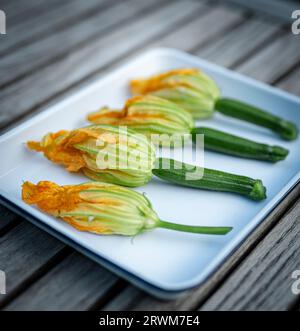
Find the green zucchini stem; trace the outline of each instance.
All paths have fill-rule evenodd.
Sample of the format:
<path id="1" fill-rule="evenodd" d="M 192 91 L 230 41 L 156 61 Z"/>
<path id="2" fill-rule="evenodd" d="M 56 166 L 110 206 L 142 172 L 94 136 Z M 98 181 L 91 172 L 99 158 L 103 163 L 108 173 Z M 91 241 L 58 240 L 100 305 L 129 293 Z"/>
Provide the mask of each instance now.
<path id="1" fill-rule="evenodd" d="M 174 223 L 166 222 L 168 221 L 159 220 L 157 224 L 157 227 L 174 230 L 178 231 L 194 233 L 201 234 L 220 235 L 224 235 L 228 233 L 232 230 L 232 227 L 217 227 L 197 226 L 193 226 Z"/>
<path id="2" fill-rule="evenodd" d="M 205 150 L 210 150 L 222 153 L 236 156 L 241 157 L 254 159 L 266 161 L 275 162 L 285 159 L 289 152 L 288 150 L 282 147 L 278 146 L 273 146 L 252 141 L 252 140 L 247 139 L 214 129 L 205 127 L 194 128 L 191 132 L 193 142 L 196 143 L 197 139 L 197 134 L 204 134 L 204 146 Z"/>
<path id="3" fill-rule="evenodd" d="M 246 196 L 251 199 L 256 200 L 262 200 L 266 198 L 266 189 L 263 185 L 262 181 L 257 179 L 253 179 L 249 177 L 233 174 L 221 171 L 194 166 L 171 159 L 159 158 L 157 160 L 158 167 L 152 170 L 154 175 L 166 181 L 183 186 L 209 190 L 229 192 L 235 193 Z M 193 177 L 193 173 L 198 175 L 202 173 L 202 177 Z M 169 165 L 166 170 L 165 165 Z"/>
<path id="4" fill-rule="evenodd" d="M 280 135 L 282 139 L 289 140 L 295 140 L 298 135 L 298 129 L 295 124 L 289 121 L 283 119 L 268 112 L 256 107 L 242 102 L 237 100 L 226 98 L 220 98 L 215 105 L 215 110 L 227 116 L 233 117 L 242 120 L 250 122 L 259 126 L 265 127 Z"/>

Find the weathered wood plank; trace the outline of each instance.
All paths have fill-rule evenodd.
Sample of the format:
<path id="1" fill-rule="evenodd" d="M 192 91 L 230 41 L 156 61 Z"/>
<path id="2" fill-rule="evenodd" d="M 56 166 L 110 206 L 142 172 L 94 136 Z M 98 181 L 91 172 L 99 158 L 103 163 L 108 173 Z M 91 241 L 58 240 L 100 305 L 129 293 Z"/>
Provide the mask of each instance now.
<path id="1" fill-rule="evenodd" d="M 142 46 L 153 38 L 157 37 L 170 29 L 175 29 L 177 24 L 182 20 L 186 20 L 200 14 L 203 7 L 202 3 L 192 2 L 190 6 L 186 6 L 186 3 L 176 1 L 171 3 L 157 11 L 135 19 L 122 28 L 107 35 L 93 40 L 93 42 L 78 49 L 72 53 L 67 57 L 60 59 L 36 73 L 31 75 L 15 84 L 3 89 L 0 93 L 0 101 L 1 107 L 0 122 L 2 127 L 6 125 L 14 119 L 23 114 L 25 109 L 32 108 L 34 99 L 36 107 L 36 102 L 41 99 L 45 101 L 49 96 L 63 91 L 68 87 L 76 82 L 80 82 L 83 78 L 94 73 L 108 64 L 119 59 L 135 49 Z M 39 93 L 35 92 L 38 85 Z M 168 21 L 164 18 L 168 16 Z M 143 31 L 143 33 L 138 33 L 138 31 Z"/>
<path id="2" fill-rule="evenodd" d="M 72 253 L 43 277 L 37 281 L 7 306 L 6 305 L 5 310 L 57 310 L 61 311 L 66 310 L 87 310 L 91 308 L 99 298 L 103 298 L 116 283 L 118 279 L 109 272 L 90 260 L 77 253 Z"/>
<path id="3" fill-rule="evenodd" d="M 291 14 L 293 10 L 299 9 L 299 2 L 292 0 L 271 0 L 273 1 L 265 0 L 253 0 L 249 1 L 239 0 L 226 0 L 227 2 L 239 5 L 250 9 L 256 12 L 260 12 L 269 15 L 277 20 L 280 20 L 285 23 L 291 23 Z"/>
<path id="4" fill-rule="evenodd" d="M 28 8 L 28 7 L 31 8 L 42 3 L 44 3 L 44 0 L 33 0 L 26 3 L 23 0 L 23 2 L 18 4 L 18 1 L 16 1 L 2 0 L 0 5 L 1 9 L 2 10 L 6 11 L 10 10 L 10 13 L 13 14 L 18 14 L 21 12 L 22 12 Z"/>
<path id="5" fill-rule="evenodd" d="M 238 248 L 236 252 L 231 256 L 226 261 L 212 276 L 209 281 L 187 293 L 186 295 L 175 300 L 169 301 L 161 301 L 154 298 L 137 289 L 130 285 L 120 293 L 106 305 L 101 309 L 106 310 L 154 310 L 158 311 L 177 310 L 192 310 L 199 306 L 203 300 L 205 300 L 234 268 L 242 261 L 257 244 L 262 237 L 274 226 L 282 216 L 290 207 L 291 203 L 295 202 L 298 198 L 300 194 L 300 185 L 298 185 L 282 203 L 278 206 L 274 210 L 245 241 L 242 246 Z"/>
<path id="6" fill-rule="evenodd" d="M 274 82 L 278 79 L 295 65 L 299 63 L 300 53 L 299 40 L 298 36 L 294 35 L 289 32 L 283 33 L 281 37 L 277 39 L 272 43 L 258 52 L 252 57 L 242 65 L 238 66 L 237 70 L 241 73 L 248 75 L 262 81 L 267 82 Z"/>
<path id="7" fill-rule="evenodd" d="M 195 54 L 200 56 L 208 60 L 213 59 L 213 61 L 223 66 L 228 67 L 235 66 L 246 57 L 247 57 L 254 51 L 265 44 L 271 38 L 276 37 L 280 30 L 280 26 L 276 24 L 268 22 L 265 19 L 257 17 L 259 18 L 253 18 L 246 21 L 238 28 L 238 34 L 236 30 L 230 31 L 221 38 L 214 42 L 209 44 L 208 46 L 195 52 Z M 221 48 L 223 51 L 219 52 Z"/>
<path id="8" fill-rule="evenodd" d="M 151 5 L 158 0 L 150 0 L 146 2 L 135 0 L 131 0 L 131 2 L 124 1 L 120 2 L 115 6 L 109 7 L 106 11 L 101 11 L 95 15 L 78 21 L 74 24 L 68 26 L 61 30 L 57 29 L 53 29 L 53 33 L 48 35 L 13 52 L 3 56 L 0 63 L 1 76 L 0 77 L 0 86 L 6 85 L 27 74 L 44 66 L 49 62 L 70 52 L 74 51 L 74 47 L 79 47 L 89 42 L 93 38 L 106 31 L 113 26 L 119 26 L 120 22 L 131 17 L 134 21 L 140 10 L 146 9 L 150 11 Z"/>
<path id="9" fill-rule="evenodd" d="M 7 37 L 1 39 L 0 48 L 0 57 L 4 54 L 11 54 L 14 49 L 24 46 L 29 47 L 29 44 L 38 38 L 44 37 L 49 34 L 52 35 L 58 30 L 73 23 L 77 20 L 82 20 L 91 15 L 96 13 L 102 8 L 104 4 L 108 4 L 108 0 L 90 0 L 86 2 L 82 2 L 81 0 L 75 0 L 71 1 L 51 0 L 51 6 L 47 5 L 44 6 L 40 13 L 30 15 L 30 19 L 25 20 L 21 19 L 16 22 L 9 22 L 9 29 Z M 31 3 L 31 1 L 23 3 Z M 115 3 L 111 1 L 111 5 Z M 60 15 L 63 11 L 64 15 Z"/>
<path id="10" fill-rule="evenodd" d="M 64 246 L 61 242 L 55 239 L 51 236 L 26 222 L 23 222 L 5 235 L 0 238 L 0 269 L 5 271 L 7 282 L 6 295 L 0 296 L 0 307 L 4 304 L 22 288 L 34 275 L 39 273 L 41 270 L 61 253 Z"/>
<path id="11" fill-rule="evenodd" d="M 300 96 L 300 67 L 299 67 L 289 74 L 287 78 L 280 81 L 277 85 L 279 87 L 287 91 L 296 95 Z"/>
<path id="12" fill-rule="evenodd" d="M 175 48 L 191 52 L 193 49 L 201 47 L 206 43 L 211 44 L 215 42 L 213 41 L 221 35 L 223 40 L 225 34 L 229 30 L 244 21 L 245 21 L 245 12 L 241 10 L 233 10 L 230 8 L 220 5 L 212 7 L 210 11 L 203 13 L 206 8 L 202 10 L 201 15 L 172 31 L 165 36 L 151 43 L 150 47 L 154 47 L 158 46 Z"/>
<path id="13" fill-rule="evenodd" d="M 148 297 L 143 291 L 131 285 L 129 285 L 115 297 L 106 304 L 101 310 L 106 311 L 119 311 L 136 310 L 135 308 L 135 304 L 141 301 L 144 302 L 146 297 Z M 153 307 L 148 309 L 151 310 L 155 310 L 157 303 L 160 307 L 162 303 L 158 301 L 156 302 L 153 301 Z"/>
<path id="14" fill-rule="evenodd" d="M 48 6 L 51 11 L 52 6 L 52 2 L 50 3 L 46 0 L 32 0 L 30 1 L 6 1 L 0 5 L 1 9 L 5 11 L 7 20 L 7 31 L 10 32 L 10 26 L 20 24 L 21 21 L 24 22 L 31 19 L 33 15 L 37 15 L 44 10 L 45 6 Z M 55 0 L 53 1 L 55 5 Z"/>
<path id="15" fill-rule="evenodd" d="M 299 269 L 300 261 L 300 201 L 299 201 L 279 223 L 258 245 L 245 260 L 241 263 L 237 269 L 226 281 L 208 300 L 201 308 L 201 310 L 287 310 L 299 297 L 292 293 L 291 287 L 293 282 L 292 275 L 293 271 Z"/>
<path id="16" fill-rule="evenodd" d="M 5 207 L 1 205 L 0 206 L 0 237 L 2 233 L 2 229 L 6 228 L 9 224 L 18 219 L 18 217 L 16 214 L 9 210 Z"/>

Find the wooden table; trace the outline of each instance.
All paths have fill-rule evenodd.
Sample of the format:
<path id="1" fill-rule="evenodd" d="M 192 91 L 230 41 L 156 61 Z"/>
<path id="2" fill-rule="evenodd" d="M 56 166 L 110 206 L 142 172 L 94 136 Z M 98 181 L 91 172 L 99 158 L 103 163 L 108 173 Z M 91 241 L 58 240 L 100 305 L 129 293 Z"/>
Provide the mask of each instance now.
<path id="1" fill-rule="evenodd" d="M 34 115 L 99 77 L 140 50 L 156 46 L 172 47 L 186 51 L 300 96 L 300 35 L 296 36 L 291 33 L 290 24 L 268 14 L 262 14 L 248 8 L 217 1 L 175 0 L 128 0 L 124 1 L 108 0 L 37 0 L 23 1 L 1 0 L 0 7 L 7 14 L 7 35 L 0 35 L 0 126 L 5 130 Z M 5 310 L 141 310 L 189 310 L 193 309 L 206 310 L 300 310 L 300 297 L 291 292 L 292 272 L 300 268 L 300 186 L 297 186 L 289 195 L 246 241 L 206 283 L 176 300 L 161 302 L 129 284 L 3 207 L 0 211 L 0 268 L 6 272 L 7 282 L 7 295 L 0 295 L 0 307 Z"/>

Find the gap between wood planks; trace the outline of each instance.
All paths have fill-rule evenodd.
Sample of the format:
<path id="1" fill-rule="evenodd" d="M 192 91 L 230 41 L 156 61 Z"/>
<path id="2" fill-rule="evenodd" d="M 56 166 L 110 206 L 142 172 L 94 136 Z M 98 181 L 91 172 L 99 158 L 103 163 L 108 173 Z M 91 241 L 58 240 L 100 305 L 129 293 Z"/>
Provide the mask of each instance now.
<path id="1" fill-rule="evenodd" d="M 7 310 L 30 310 L 34 307 L 40 310 L 50 310 L 54 309 L 59 310 L 80 310 L 93 309 L 94 300 L 97 293 L 99 301 L 105 302 L 105 298 L 109 297 L 113 294 L 115 290 L 122 288 L 122 281 L 108 271 L 76 252 L 72 252 L 66 256 L 48 271 L 46 275 L 40 279 L 30 287 L 31 291 L 27 291 L 17 297 L 14 301 L 10 300 L 4 309 Z M 41 282 L 44 285 L 40 286 Z"/>
<path id="2" fill-rule="evenodd" d="M 6 306 L 15 298 L 23 292 L 25 288 L 29 287 L 32 284 L 39 279 L 50 270 L 63 261 L 73 252 L 69 246 L 66 246 L 61 249 L 48 260 L 46 264 L 40 266 L 35 272 L 31 274 L 31 276 L 26 279 L 20 284 L 12 289 L 4 296 L 1 297 L 3 297 L 0 301 L 0 308 L 2 311 L 2 308 Z"/>
<path id="3" fill-rule="evenodd" d="M 98 38 L 102 35 L 107 34 L 119 27 L 123 24 L 135 18 L 136 15 L 147 15 L 158 10 L 161 10 L 166 7 L 174 7 L 166 0 L 149 0 L 146 2 L 140 2 L 137 0 L 130 0 L 134 4 L 132 7 L 133 15 L 124 19 L 116 20 L 118 15 L 122 15 L 126 7 L 118 9 L 115 13 L 114 8 L 124 6 L 122 1 L 114 6 L 108 7 L 106 11 L 99 11 L 97 15 L 89 17 L 89 20 L 79 20 L 77 23 L 58 30 L 44 38 L 38 40 L 34 43 L 20 49 L 16 49 L 8 55 L 1 57 L 0 67 L 2 71 L 0 78 L 0 89 L 9 86 L 19 80 L 31 75 L 47 65 L 54 63 L 90 43 L 94 39 Z M 116 21 L 112 24 L 107 23 L 104 27 L 102 22 L 106 17 L 107 11 L 111 12 L 110 19 Z M 56 46 L 60 37 L 64 43 L 62 48 Z M 17 63 L 21 58 L 24 63 Z M 103 17 L 99 21 L 98 17 Z M 86 34 L 89 30 L 90 35 Z M 84 35 L 81 30 L 85 31 Z M 91 21 L 95 18 L 95 22 Z M 98 27 L 101 30 L 97 31 Z"/>
<path id="4" fill-rule="evenodd" d="M 19 216 L 5 207 L 1 205 L 0 206 L 0 237 L 4 235 L 7 231 L 5 229 L 10 226 L 10 224 L 14 223 L 19 217 Z"/>
<path id="5" fill-rule="evenodd" d="M 113 7 L 117 2 L 117 0 L 90 0 L 87 2 L 82 2 L 82 0 L 65 1 L 57 0 L 51 0 L 51 6 L 47 6 L 38 16 L 34 13 L 30 13 L 31 20 L 19 20 L 17 24 L 10 25 L 9 34 L 0 44 L 0 58 L 17 51 L 24 46 L 27 46 L 38 41 L 38 40 L 46 37 L 50 34 L 54 34 L 73 25 L 78 21 L 82 21 L 96 15 L 101 11 L 106 9 L 108 6 Z M 7 22 L 11 23 L 8 18 Z M 60 14 L 64 12 L 63 16 Z"/>
<path id="6" fill-rule="evenodd" d="M 42 0 L 20 1 L 14 1 L 10 0 L 3 3 L 1 3 L 1 9 L 6 13 L 8 32 L 9 30 L 9 26 L 14 25 L 18 25 L 21 21 L 25 22 L 29 20 L 32 16 L 32 14 L 37 15 L 44 11 L 45 5 L 46 0 Z M 52 5 L 56 5 L 58 0 L 53 0 L 52 2 L 48 1 L 47 6 L 52 11 Z"/>
<path id="7" fill-rule="evenodd" d="M 280 20 L 285 23 L 289 23 L 292 21 L 291 14 L 294 10 L 299 9 L 299 3 L 294 0 L 254 0 L 250 1 L 238 0 L 225 0 L 229 3 L 231 3 L 234 5 L 238 5 L 244 8 L 248 8 L 256 11 L 257 12 L 261 12 L 268 15 Z"/>

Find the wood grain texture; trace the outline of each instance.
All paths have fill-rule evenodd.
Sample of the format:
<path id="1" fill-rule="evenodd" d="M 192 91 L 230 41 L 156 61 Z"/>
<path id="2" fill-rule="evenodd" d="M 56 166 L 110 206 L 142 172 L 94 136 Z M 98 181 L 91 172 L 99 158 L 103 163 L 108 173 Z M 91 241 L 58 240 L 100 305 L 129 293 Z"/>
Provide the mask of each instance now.
<path id="1" fill-rule="evenodd" d="M 285 90 L 298 96 L 300 96 L 300 67 L 298 67 L 290 73 L 286 78 L 280 81 L 277 85 L 280 88 Z"/>
<path id="2" fill-rule="evenodd" d="M 131 285 L 127 285 L 125 289 L 118 294 L 103 307 L 102 306 L 102 311 L 106 311 L 135 310 L 136 304 L 140 302 L 140 301 L 144 302 L 146 297 L 147 297 L 143 291 Z M 155 301 L 150 304 L 151 309 L 148 310 L 155 310 L 155 308 L 158 304 L 160 308 L 162 303 L 163 302 Z"/>
<path id="3" fill-rule="evenodd" d="M 2 234 L 2 230 L 4 229 L 10 224 L 14 221 L 15 221 L 20 217 L 5 207 L 1 205 L 0 206 L 0 237 Z"/>
<path id="4" fill-rule="evenodd" d="M 193 2 L 188 7 L 185 2 L 172 1 L 157 11 L 148 13 L 141 18 L 137 18 L 130 22 L 121 29 L 114 31 L 107 35 L 95 39 L 90 43 L 78 49 L 62 59 L 58 59 L 53 63 L 33 74 L 4 89 L 0 93 L 0 100 L 1 106 L 0 121 L 2 128 L 19 116 L 24 113 L 25 109 L 33 106 L 33 102 L 38 96 L 38 100 L 44 100 L 51 95 L 62 92 L 71 85 L 82 81 L 102 68 L 151 41 L 152 38 L 158 37 L 163 33 L 175 28 L 182 20 L 187 20 L 191 17 L 199 14 L 203 6 L 201 3 Z M 168 20 L 164 20 L 166 16 L 170 16 Z M 38 85 L 39 93 L 35 92 Z M 138 33 L 138 31 L 143 31 L 143 33 Z M 35 103 L 36 106 L 40 105 Z"/>
<path id="5" fill-rule="evenodd" d="M 7 286 L 7 294 L 3 296 L 0 296 L 0 307 L 4 304 L 20 290 L 28 282 L 58 255 L 64 246 L 62 243 L 38 228 L 33 226 L 26 222 L 23 222 L 17 226 L 0 239 L 0 269 L 6 272 Z"/>
<path id="6" fill-rule="evenodd" d="M 257 12 L 258 11 L 274 18 L 278 21 L 279 20 L 285 23 L 291 23 L 291 15 L 292 11 L 299 8 L 299 2 L 292 0 L 272 0 L 271 2 L 268 0 L 253 0 L 249 1 L 239 0 L 225 0 L 229 3 L 240 5 L 243 7 L 246 7 L 253 10 Z"/>
<path id="7" fill-rule="evenodd" d="M 7 27 L 7 31 L 10 31 L 10 26 L 14 25 L 13 26 L 21 24 L 30 20 L 33 16 L 38 15 L 45 10 L 45 5 L 47 5 L 50 11 L 52 7 L 52 2 L 56 5 L 56 0 L 50 2 L 46 0 L 37 0 L 23 1 L 11 0 L 9 1 L 5 1 L 0 4 L 1 9 L 5 11 L 7 20 L 9 23 Z"/>
<path id="8" fill-rule="evenodd" d="M 238 72 L 248 75 L 264 82 L 274 82 L 278 79 L 294 66 L 300 62 L 300 53 L 299 40 L 298 36 L 294 35 L 289 32 L 284 32 L 282 36 L 256 53 L 253 57 L 237 68 Z"/>
<path id="9" fill-rule="evenodd" d="M 271 231 L 267 235 L 226 281 L 207 301 L 200 309 L 203 310 L 286 310 L 296 302 L 299 297 L 292 293 L 291 287 L 293 282 L 292 275 L 293 271 L 300 268 L 300 201 L 282 218 L 277 226 Z"/>
<path id="10" fill-rule="evenodd" d="M 2 56 L 0 64 L 1 75 L 0 78 L 0 86 L 6 85 L 27 74 L 44 66 L 53 59 L 60 57 L 74 50 L 74 47 L 79 47 L 105 31 L 110 27 L 129 17 L 135 18 L 133 15 L 138 13 L 140 9 L 147 9 L 154 2 L 158 0 L 150 0 L 146 2 L 135 0 L 131 0 L 131 5 L 128 5 L 126 1 L 119 2 L 116 6 L 109 7 L 107 11 L 95 11 L 95 15 L 89 17 L 76 22 L 76 24 L 69 25 L 63 29 L 53 29 L 52 33 L 47 36 L 4 56 Z"/>
<path id="11" fill-rule="evenodd" d="M 4 54 L 11 54 L 14 50 L 18 48 L 18 52 L 21 52 L 20 48 L 23 46 L 30 47 L 31 43 L 39 38 L 41 39 L 48 35 L 55 35 L 56 31 L 73 24 L 78 20 L 91 16 L 96 11 L 101 9 L 104 4 L 108 4 L 108 0 L 90 0 L 86 2 L 79 0 L 68 1 L 52 0 L 49 6 L 43 6 L 39 14 L 31 13 L 30 17 L 25 20 L 21 19 L 14 23 L 9 22 L 9 29 L 7 38 L 2 38 L 0 45 L 0 58 Z M 29 5 L 32 1 L 21 2 Z M 31 8 L 24 7 L 29 12 Z M 64 15 L 60 15 L 63 11 Z"/>
<path id="12" fill-rule="evenodd" d="M 195 54 L 208 60 L 213 59 L 214 62 L 226 67 L 231 67 L 235 66 L 245 58 L 249 57 L 251 53 L 255 51 L 259 48 L 265 47 L 267 42 L 273 40 L 280 31 L 280 25 L 269 22 L 262 18 L 255 17 L 247 20 L 236 29 L 229 32 L 221 38 L 214 42 L 209 44 L 208 46 L 195 52 Z"/>
<path id="13" fill-rule="evenodd" d="M 4 310 L 57 310 L 61 311 L 66 310 L 89 310 L 99 299 L 104 297 L 117 282 L 117 278 L 109 272 L 90 260 L 77 253 L 72 253 L 43 277 L 37 281 L 7 306 Z"/>
<path id="14" fill-rule="evenodd" d="M 193 49 L 203 47 L 204 43 L 212 44 L 214 40 L 221 36 L 224 38 L 224 34 L 229 30 L 245 20 L 245 12 L 239 9 L 233 10 L 221 5 L 211 7 L 204 7 L 201 11 L 201 15 L 197 15 L 195 19 L 192 19 L 181 26 L 179 26 L 164 37 L 160 38 L 149 45 L 151 47 L 166 47 L 175 48 L 191 52 Z"/>

